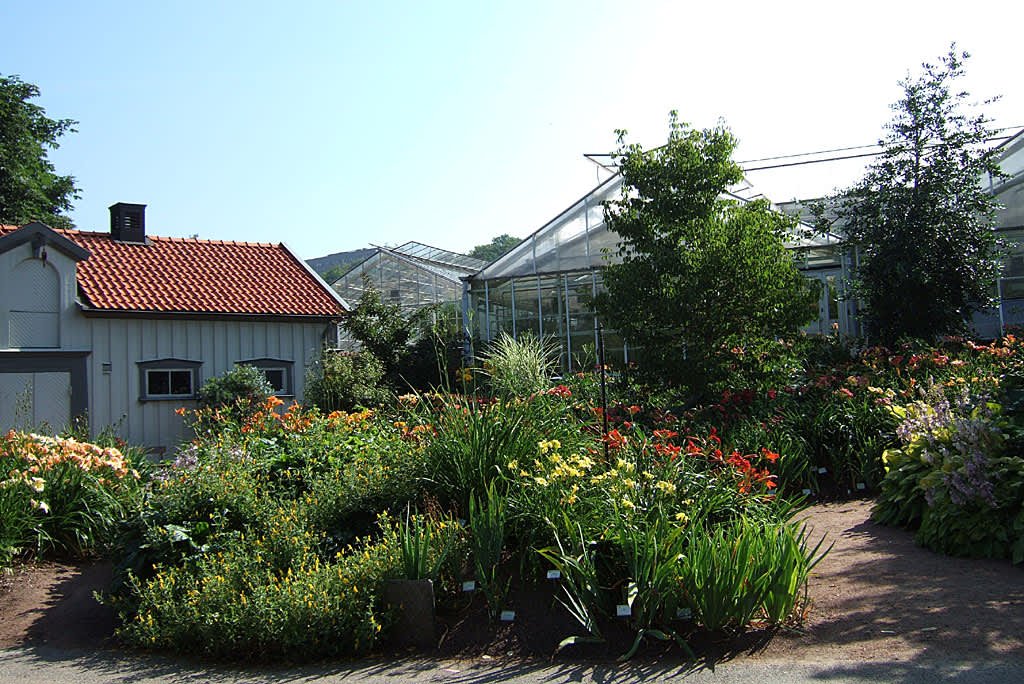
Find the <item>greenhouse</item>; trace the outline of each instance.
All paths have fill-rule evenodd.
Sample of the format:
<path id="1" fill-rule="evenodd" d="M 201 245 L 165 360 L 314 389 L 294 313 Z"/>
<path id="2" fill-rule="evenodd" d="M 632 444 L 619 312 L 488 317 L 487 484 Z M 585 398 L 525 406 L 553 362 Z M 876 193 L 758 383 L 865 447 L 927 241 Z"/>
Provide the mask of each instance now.
<path id="1" fill-rule="evenodd" d="M 602 202 L 617 198 L 621 191 L 621 177 L 616 173 L 526 239 L 511 251 L 466 279 L 465 317 L 470 338 L 477 344 L 484 344 L 505 332 L 515 337 L 528 333 L 557 341 L 560 349 L 560 367 L 569 371 L 592 364 L 596 357 L 598 322 L 589 300 L 601 287 L 601 267 L 614 261 L 619 237 L 605 227 Z M 811 237 L 795 236 L 790 247 L 798 250 L 798 265 L 805 274 L 823 282 L 819 321 L 808 327 L 808 332 L 829 332 L 834 330 L 854 334 L 852 305 L 839 301 L 847 267 L 833 235 Z M 628 364 L 629 345 L 612 330 L 604 329 L 603 334 L 606 361 L 618 365 Z M 739 201 L 750 201 L 758 196 L 752 186 L 746 183 L 731 189 L 730 194 Z"/>
<path id="2" fill-rule="evenodd" d="M 485 265 L 483 261 L 416 242 L 408 242 L 397 247 L 377 247 L 375 252 L 352 268 L 331 286 L 351 306 L 355 306 L 368 284 L 380 293 L 384 301 L 398 305 L 404 315 L 408 315 L 426 306 L 450 304 L 448 308 L 455 316 L 459 316 L 463 289 L 462 278 L 477 272 Z M 352 350 L 357 344 L 341 329 L 339 333 L 339 349 Z"/>

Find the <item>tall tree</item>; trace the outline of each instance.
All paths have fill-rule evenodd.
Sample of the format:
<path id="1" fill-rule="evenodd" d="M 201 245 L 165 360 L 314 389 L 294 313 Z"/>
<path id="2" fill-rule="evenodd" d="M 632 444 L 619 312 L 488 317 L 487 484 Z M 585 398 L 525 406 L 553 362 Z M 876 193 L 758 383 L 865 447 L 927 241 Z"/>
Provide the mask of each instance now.
<path id="1" fill-rule="evenodd" d="M 891 107 L 895 113 L 880 144 L 884 151 L 859 183 L 832 201 L 837 205 L 838 223 L 859 255 L 853 294 L 862 302 L 862 319 L 868 339 L 887 344 L 904 337 L 927 338 L 963 331 L 972 312 L 993 305 L 993 286 L 999 273 L 1000 244 L 995 231 L 996 200 L 981 184 L 988 174 L 1000 176 L 993 148 L 985 142 L 992 134 L 988 119 L 969 103 L 969 93 L 956 89 L 968 53 L 958 53 L 953 45 L 937 66 L 925 62 L 921 76 L 900 82 L 905 95 Z"/>
<path id="2" fill-rule="evenodd" d="M 798 271 L 784 241 L 792 236 L 796 221 L 773 210 L 767 201 L 742 202 L 727 195 L 725 190 L 742 179 L 742 171 L 731 158 L 737 141 L 725 127 L 696 131 L 679 122 L 672 111 L 667 144 L 648 152 L 635 144 L 625 145 L 625 131 L 619 131 L 617 156 L 623 180 L 621 199 L 605 203 L 607 227 L 619 235 L 618 254 L 622 262 L 608 265 L 602 274 L 606 291 L 596 298 L 597 311 L 604 324 L 619 331 L 637 350 L 644 367 L 697 390 L 716 376 L 716 353 L 728 342 L 769 338 L 793 332 L 815 316 L 817 296 L 812 286 Z"/>
<path id="3" fill-rule="evenodd" d="M 47 156 L 47 150 L 57 148 L 59 137 L 74 130 L 75 121 L 68 119 L 53 120 L 47 117 L 43 108 L 29 101 L 40 95 L 36 85 L 22 81 L 17 75 L 7 76 L 0 75 L 0 224 L 20 225 L 37 219 L 54 227 L 73 227 L 70 219 L 65 215 L 78 195 L 73 176 L 58 175 Z"/>
<path id="4" fill-rule="evenodd" d="M 503 234 L 493 238 L 489 244 L 475 246 L 468 254 L 468 256 L 483 260 L 489 263 L 502 256 L 523 241 L 508 234 Z"/>

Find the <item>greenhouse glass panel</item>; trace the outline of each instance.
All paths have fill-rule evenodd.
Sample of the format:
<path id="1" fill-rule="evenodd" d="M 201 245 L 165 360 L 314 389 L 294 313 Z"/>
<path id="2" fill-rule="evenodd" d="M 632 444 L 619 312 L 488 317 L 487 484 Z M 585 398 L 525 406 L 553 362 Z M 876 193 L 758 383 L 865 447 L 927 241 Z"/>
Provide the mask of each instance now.
<path id="1" fill-rule="evenodd" d="M 539 333 L 539 316 L 538 285 L 536 277 L 514 279 L 515 324 L 517 338 L 525 329 L 532 329 L 535 333 Z"/>
<path id="2" fill-rule="evenodd" d="M 406 317 L 426 306 L 445 306 L 445 312 L 435 313 L 433 317 L 445 316 L 449 310 L 457 312 L 460 318 L 463 286 L 461 278 L 471 275 L 484 265 L 482 261 L 417 243 L 407 243 L 398 248 L 382 247 L 354 267 L 333 284 L 333 288 L 351 305 L 356 305 L 364 290 L 363 275 L 367 276 L 373 288 L 379 292 L 383 301 L 397 305 Z"/>
<path id="3" fill-rule="evenodd" d="M 545 337 L 553 336 L 561 338 L 565 336 L 566 321 L 563 291 L 561 285 L 563 278 L 559 276 L 540 277 L 540 296 L 542 331 Z"/>
<path id="4" fill-rule="evenodd" d="M 509 335 L 513 334 L 513 313 L 512 286 L 510 280 L 498 279 L 488 283 L 489 328 L 482 326 L 484 331 L 483 338 L 494 340 L 504 331 Z"/>

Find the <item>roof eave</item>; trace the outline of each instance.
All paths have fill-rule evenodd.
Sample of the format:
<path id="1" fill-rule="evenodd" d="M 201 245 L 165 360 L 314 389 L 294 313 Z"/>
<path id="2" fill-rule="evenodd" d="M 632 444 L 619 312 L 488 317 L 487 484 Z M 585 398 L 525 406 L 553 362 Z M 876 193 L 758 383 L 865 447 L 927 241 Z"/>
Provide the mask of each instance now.
<path id="1" fill-rule="evenodd" d="M 91 254 L 89 250 L 57 232 L 46 224 L 34 221 L 23 226 L 14 231 L 0 237 L 0 254 L 30 241 L 34 250 L 41 251 L 43 247 L 51 246 L 76 261 L 82 261 L 89 258 Z"/>

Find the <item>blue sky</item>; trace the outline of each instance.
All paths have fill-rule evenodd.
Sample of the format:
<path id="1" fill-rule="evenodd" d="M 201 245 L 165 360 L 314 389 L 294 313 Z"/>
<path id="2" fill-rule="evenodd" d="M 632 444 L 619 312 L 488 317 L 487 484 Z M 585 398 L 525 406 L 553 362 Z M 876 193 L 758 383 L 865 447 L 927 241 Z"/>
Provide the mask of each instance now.
<path id="1" fill-rule="evenodd" d="M 0 48 L 0 70 L 39 85 L 48 115 L 78 119 L 79 126 L 51 156 L 59 171 L 75 175 L 82 192 L 72 216 L 81 229 L 105 230 L 109 205 L 119 201 L 146 203 L 148 232 L 160 235 L 288 243 L 304 259 L 375 244 L 397 244 L 411 239 L 462 252 L 503 232 L 525 237 L 588 190 L 598 179 L 597 168 L 581 155 L 614 149 L 616 127 L 630 130 L 630 139 L 651 147 L 664 141 L 670 108 L 695 126 L 711 126 L 721 117 L 740 139 L 739 160 L 875 142 L 900 91 L 896 83 L 924 61 L 937 59 L 953 40 L 972 53 L 965 87 L 980 98 L 1002 93 L 1003 100 L 985 109 L 999 126 L 1024 125 L 1024 69 L 1016 47 L 1024 10 L 1019 3 L 987 3 L 984 16 L 960 2 L 763 3 L 613 2 L 295 2 L 7 2 L 0 9 L 5 32 Z M 776 200 L 815 196 L 857 179 L 859 164 L 851 163 L 751 174 L 749 179 Z"/>

